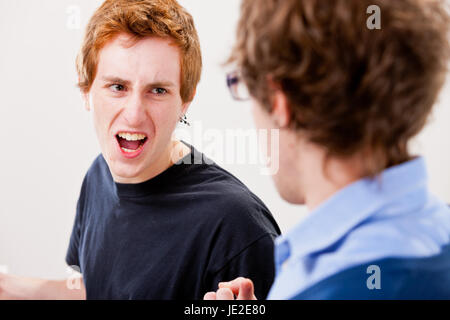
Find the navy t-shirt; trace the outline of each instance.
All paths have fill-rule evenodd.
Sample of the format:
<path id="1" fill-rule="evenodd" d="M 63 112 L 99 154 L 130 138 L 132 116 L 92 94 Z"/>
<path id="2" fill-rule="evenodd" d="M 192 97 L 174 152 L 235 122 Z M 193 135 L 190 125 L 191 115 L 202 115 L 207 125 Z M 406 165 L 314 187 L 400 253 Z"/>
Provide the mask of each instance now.
<path id="1" fill-rule="evenodd" d="M 191 153 L 159 175 L 145 182 L 137 184 L 116 184 L 102 155 L 98 156 L 85 176 L 77 206 L 75 221 L 66 257 L 67 265 L 80 267 L 88 299 L 202 299 L 205 292 L 217 290 L 218 282 L 231 280 L 240 276 L 251 278 L 255 284 L 255 293 L 258 298 L 265 298 L 274 279 L 273 239 L 280 234 L 279 228 L 266 206 L 236 178 L 190 146 Z"/>

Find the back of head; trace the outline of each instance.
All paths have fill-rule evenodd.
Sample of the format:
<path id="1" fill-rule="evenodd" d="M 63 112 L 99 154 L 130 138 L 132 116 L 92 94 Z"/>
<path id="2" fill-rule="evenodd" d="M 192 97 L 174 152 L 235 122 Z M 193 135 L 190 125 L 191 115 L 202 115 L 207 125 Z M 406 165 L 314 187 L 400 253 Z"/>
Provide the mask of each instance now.
<path id="1" fill-rule="evenodd" d="M 180 95 L 184 102 L 192 101 L 196 87 L 200 79 L 202 64 L 201 54 L 199 41 L 192 17 L 189 13 L 174 0 L 106 0 L 94 14 L 88 24 L 82 47 L 77 59 L 77 69 L 79 77 L 79 87 L 84 92 L 88 92 L 95 78 L 99 52 L 105 45 L 120 33 L 125 33 L 131 36 L 134 41 L 151 36 L 169 38 L 179 47 L 181 59 L 181 90 Z"/>
<path id="2" fill-rule="evenodd" d="M 449 49 L 448 36 L 449 18 L 443 1 L 432 0 L 243 0 L 237 36 L 238 40 L 230 60 L 238 65 L 251 94 L 268 111 L 271 105 L 271 89 L 268 79 L 278 84 L 289 100 L 292 117 L 292 128 L 305 135 L 308 140 L 323 147 L 329 156 L 344 158 L 359 154 L 365 156 L 364 173 L 373 176 L 387 167 L 401 163 L 410 158 L 407 148 L 408 141 L 423 128 L 445 79 Z M 381 10 L 381 30 L 367 28 L 367 8 L 376 4 Z"/>

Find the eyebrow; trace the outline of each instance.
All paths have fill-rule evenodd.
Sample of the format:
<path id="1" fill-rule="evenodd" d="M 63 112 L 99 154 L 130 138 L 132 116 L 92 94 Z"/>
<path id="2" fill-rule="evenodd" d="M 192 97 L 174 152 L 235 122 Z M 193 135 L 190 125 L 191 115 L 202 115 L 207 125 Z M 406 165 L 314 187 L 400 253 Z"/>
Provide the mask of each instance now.
<path id="1" fill-rule="evenodd" d="M 164 87 L 175 87 L 175 85 L 173 82 L 166 80 L 156 80 L 156 81 L 149 83 L 145 85 L 145 88 Z M 118 84 L 129 86 L 131 83 L 131 81 L 119 78 L 120 77 L 110 76 L 105 76 L 101 79 L 105 82 L 112 82 Z"/>

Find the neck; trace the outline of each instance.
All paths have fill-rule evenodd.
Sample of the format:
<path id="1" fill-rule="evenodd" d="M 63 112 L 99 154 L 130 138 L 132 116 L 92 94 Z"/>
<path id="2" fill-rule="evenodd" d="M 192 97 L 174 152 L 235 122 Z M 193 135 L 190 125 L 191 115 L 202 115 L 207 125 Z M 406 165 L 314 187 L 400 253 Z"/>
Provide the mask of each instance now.
<path id="1" fill-rule="evenodd" d="M 301 187 L 297 189 L 302 193 L 303 202 L 311 212 L 318 206 L 340 190 L 352 183 L 362 178 L 361 159 L 356 157 L 345 159 L 326 158 L 325 152 L 316 146 L 308 145 L 309 150 L 302 149 L 299 153 L 299 160 L 297 164 L 297 168 L 299 180 L 297 184 Z"/>
<path id="2" fill-rule="evenodd" d="M 163 172 L 187 155 L 191 152 L 190 148 L 183 143 L 177 140 L 172 140 L 162 154 L 153 163 L 153 165 L 147 167 L 142 173 L 135 177 L 123 177 L 115 175 L 111 172 L 113 177 L 114 181 L 118 183 L 129 184 L 135 184 L 143 182 L 149 180 Z"/>

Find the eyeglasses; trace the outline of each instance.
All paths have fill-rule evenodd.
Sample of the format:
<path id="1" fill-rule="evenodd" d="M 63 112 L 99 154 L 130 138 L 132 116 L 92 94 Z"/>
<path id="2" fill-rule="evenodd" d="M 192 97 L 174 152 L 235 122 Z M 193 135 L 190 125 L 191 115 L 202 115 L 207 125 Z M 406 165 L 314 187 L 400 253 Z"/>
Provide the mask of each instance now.
<path id="1" fill-rule="evenodd" d="M 227 82 L 227 85 L 233 98 L 236 100 L 242 101 L 246 101 L 250 99 L 250 94 L 247 87 L 243 81 L 240 72 L 236 71 L 227 74 L 226 78 Z"/>

